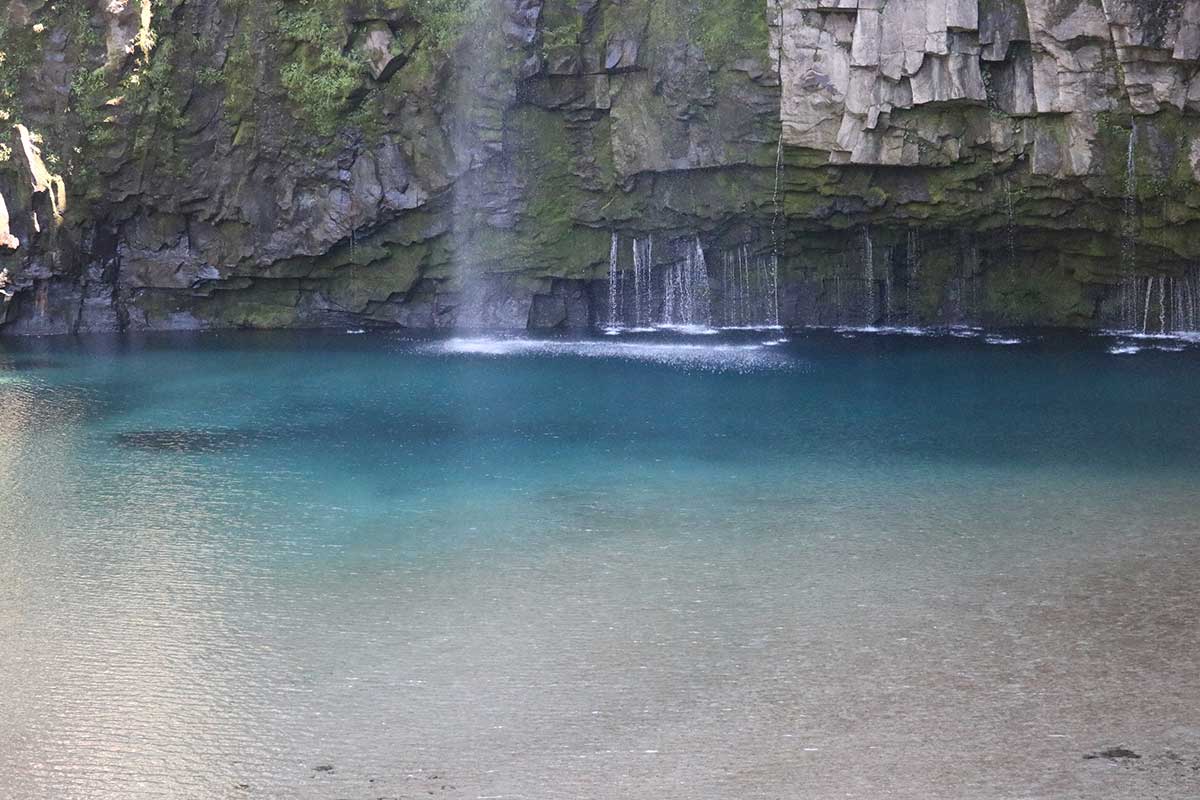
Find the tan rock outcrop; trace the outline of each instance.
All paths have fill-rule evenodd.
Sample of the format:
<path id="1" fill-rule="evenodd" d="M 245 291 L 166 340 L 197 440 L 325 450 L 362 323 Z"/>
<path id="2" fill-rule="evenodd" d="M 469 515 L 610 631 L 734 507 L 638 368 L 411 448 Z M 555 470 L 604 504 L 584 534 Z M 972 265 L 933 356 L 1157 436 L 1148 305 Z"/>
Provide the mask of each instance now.
<path id="1" fill-rule="evenodd" d="M 58 175 L 51 173 L 44 162 L 39 145 L 30 130 L 20 123 L 14 126 L 19 168 L 29 184 L 31 192 L 35 195 L 46 193 L 54 220 L 59 221 L 66 207 L 67 197 L 64 180 Z"/>
<path id="2" fill-rule="evenodd" d="M 1164 108 L 1200 111 L 1200 0 L 1183 0 L 1177 7 L 1148 9 L 1129 0 L 1087 0 L 1068 4 L 1046 0 L 888 0 L 768 0 L 782 83 L 781 116 L 785 144 L 828 151 L 831 163 L 902 165 L 932 165 L 957 160 L 979 145 L 997 152 L 1009 150 L 1013 142 L 975 138 L 991 108 L 1019 118 L 1049 115 L 1046 124 L 1031 121 L 1027 139 L 1035 148 L 1034 168 L 1059 176 L 1094 174 L 1098 166 L 1093 155 L 1099 113 L 1124 109 L 1149 116 Z M 947 125 L 949 114 L 961 123 Z"/>
<path id="3" fill-rule="evenodd" d="M 9 213 L 3 195 L 0 195 L 0 249 L 7 249 L 14 250 L 20 247 L 19 239 L 11 233 Z"/>

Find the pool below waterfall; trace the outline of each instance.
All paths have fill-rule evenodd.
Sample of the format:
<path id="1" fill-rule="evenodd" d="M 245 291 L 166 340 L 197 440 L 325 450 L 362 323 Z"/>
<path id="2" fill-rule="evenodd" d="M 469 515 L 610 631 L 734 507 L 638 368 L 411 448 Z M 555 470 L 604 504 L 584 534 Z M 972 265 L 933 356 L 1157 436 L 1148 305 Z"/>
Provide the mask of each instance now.
<path id="1" fill-rule="evenodd" d="M 239 333 L 0 340 L 0 795 L 9 798 L 596 798 L 985 798 L 1197 798 L 1200 786 L 1200 346 L 1186 340 L 1031 332 L 764 329 L 696 335 L 659 332 L 557 338 Z"/>

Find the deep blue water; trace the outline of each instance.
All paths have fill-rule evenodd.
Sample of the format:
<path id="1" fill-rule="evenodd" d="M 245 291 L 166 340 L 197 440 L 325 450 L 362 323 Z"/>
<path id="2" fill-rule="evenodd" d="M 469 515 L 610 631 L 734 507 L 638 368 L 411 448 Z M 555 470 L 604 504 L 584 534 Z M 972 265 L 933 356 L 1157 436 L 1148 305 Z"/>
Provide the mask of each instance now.
<path id="1" fill-rule="evenodd" d="M 0 795 L 11 797 L 592 797 L 1052 797 L 1197 796 L 1200 734 L 1191 711 L 1200 689 L 1195 601 L 1200 598 L 1200 348 L 1140 342 L 1137 354 L 1108 338 L 1035 331 L 1018 339 L 821 332 L 672 337 L 406 339 L 393 334 L 239 333 L 0 341 L 0 684 L 8 705 L 0 732 Z M 1082 755 L 1118 744 L 1145 752 L 1137 767 Z"/>

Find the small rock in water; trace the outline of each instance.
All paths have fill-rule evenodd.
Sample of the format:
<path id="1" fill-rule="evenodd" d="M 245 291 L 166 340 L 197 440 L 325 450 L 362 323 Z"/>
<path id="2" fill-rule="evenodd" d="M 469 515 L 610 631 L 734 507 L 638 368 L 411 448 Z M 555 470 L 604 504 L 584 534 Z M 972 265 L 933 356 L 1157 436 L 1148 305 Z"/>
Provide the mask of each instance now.
<path id="1" fill-rule="evenodd" d="M 1141 759 L 1140 755 L 1126 748 L 1121 747 L 1117 747 L 1101 751 L 1097 753 L 1085 754 L 1084 759 L 1086 760 L 1104 758 L 1115 760 L 1124 759 Z"/>

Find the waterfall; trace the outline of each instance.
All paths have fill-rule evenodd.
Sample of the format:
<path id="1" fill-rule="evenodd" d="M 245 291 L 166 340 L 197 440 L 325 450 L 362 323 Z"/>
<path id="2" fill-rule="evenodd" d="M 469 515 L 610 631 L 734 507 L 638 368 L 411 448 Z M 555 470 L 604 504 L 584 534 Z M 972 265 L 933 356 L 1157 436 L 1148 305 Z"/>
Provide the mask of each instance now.
<path id="1" fill-rule="evenodd" d="M 1200 334 L 1200 266 L 1193 266 L 1181 275 L 1173 276 L 1165 275 L 1133 276 L 1123 281 L 1121 287 L 1121 299 L 1132 298 L 1132 316 L 1129 321 L 1123 321 L 1122 330 L 1143 335 L 1160 335 L 1167 336 Z"/>
<path id="2" fill-rule="evenodd" d="M 677 265 L 671 265 L 664 276 L 663 283 L 663 308 L 661 322 L 665 324 L 677 324 L 677 319 L 679 315 L 676 310 L 677 299 L 685 294 L 685 289 L 683 285 L 684 275 Z"/>
<path id="3" fill-rule="evenodd" d="M 1144 312 L 1141 333 L 1146 334 L 1148 330 L 1151 293 L 1154 282 L 1154 277 L 1152 277 L 1148 280 L 1146 290 Z"/>
<path id="4" fill-rule="evenodd" d="M 1124 193 L 1122 204 L 1123 216 L 1121 230 L 1121 272 L 1122 278 L 1121 305 L 1122 327 L 1133 331 L 1137 326 L 1137 317 L 1136 304 L 1138 299 L 1136 275 L 1137 183 L 1135 153 L 1137 140 L 1137 125 L 1132 123 L 1128 141 Z"/>
<path id="5" fill-rule="evenodd" d="M 633 298 L 634 312 L 634 324 L 639 328 L 653 323 L 653 288 L 652 284 L 653 254 L 653 237 L 648 237 L 644 239 L 634 238 L 632 247 L 634 274 L 634 294 Z"/>
<path id="6" fill-rule="evenodd" d="M 777 258 L 764 241 L 762 252 L 754 252 L 750 244 L 740 244 L 720 251 L 720 267 L 714 266 L 710 275 L 709 258 L 698 236 L 676 237 L 667 242 L 670 261 L 661 256 L 656 264 L 653 238 L 634 238 L 632 244 L 632 281 L 619 262 L 622 244 L 614 232 L 609 252 L 607 331 L 617 332 L 624 328 L 675 327 L 706 327 L 716 324 L 731 328 L 779 326 L 780 312 Z"/>
<path id="7" fill-rule="evenodd" d="M 915 282 L 918 276 L 920 263 L 919 258 L 919 231 L 915 228 L 909 227 L 907 234 L 906 265 L 908 281 L 911 283 Z"/>
<path id="8" fill-rule="evenodd" d="M 914 316 L 912 297 L 912 290 L 917 284 L 919 278 L 920 264 L 920 256 L 919 251 L 920 245 L 919 230 L 910 226 L 907 231 L 905 297 L 905 313 L 911 320 Z"/>
<path id="9" fill-rule="evenodd" d="M 1010 179 L 1006 176 L 1004 179 L 1004 186 L 1007 222 L 1006 233 L 1010 268 L 1015 268 L 1016 264 L 1015 245 L 1015 213 L 1012 188 Z"/>
<path id="10" fill-rule="evenodd" d="M 697 237 L 687 248 L 683 259 L 671 265 L 664 274 L 664 292 L 662 324 L 677 326 L 708 326 L 711 321 L 711 293 L 705 256 L 700 242 Z"/>
<path id="11" fill-rule="evenodd" d="M 618 262 L 619 244 L 618 234 L 614 230 L 612 234 L 609 263 L 609 275 L 608 298 L 609 303 L 608 326 L 610 330 L 616 330 L 619 325 L 620 316 L 619 311 L 620 285 L 620 275 Z"/>
<path id="12" fill-rule="evenodd" d="M 864 224 L 862 228 L 863 246 L 863 279 L 865 284 L 864 301 L 864 324 L 871 325 L 875 322 L 877 310 L 874 264 L 874 257 L 873 244 L 870 233 L 869 225 Z"/>
<path id="13" fill-rule="evenodd" d="M 490 201 L 485 167 L 501 150 L 500 142 L 493 136 L 495 120 L 506 104 L 509 51 L 502 30 L 508 19 L 504 5 L 493 0 L 478 2 L 479 14 L 470 18 L 462 36 L 471 38 L 471 46 L 456 50 L 451 119 L 450 144 L 454 162 L 450 228 L 451 264 L 458 293 L 455 321 L 456 327 L 477 329 L 491 325 L 489 287 L 485 269 L 488 253 L 482 233 L 487 226 L 486 211 Z"/>
<path id="14" fill-rule="evenodd" d="M 784 151 L 784 130 L 782 116 L 782 103 L 780 109 L 780 128 L 777 143 L 772 201 L 773 213 L 771 227 L 772 265 L 774 305 L 773 324 L 778 325 L 779 318 L 778 309 L 778 270 L 780 253 L 778 231 L 778 225 L 781 214 L 780 193 Z M 776 56 L 777 79 L 782 85 L 784 16 L 782 2 L 777 0 L 777 17 L 779 41 Z"/>
<path id="15" fill-rule="evenodd" d="M 722 253 L 722 277 L 721 288 L 722 310 L 722 324 L 727 327 L 733 325 L 735 319 L 732 306 L 728 301 L 731 296 L 731 253 L 727 250 Z"/>
<path id="16" fill-rule="evenodd" d="M 743 245 L 739 251 L 742 270 L 741 291 L 739 303 L 742 325 L 750 325 L 753 315 L 753 303 L 751 291 L 750 272 L 750 255 L 748 245 Z"/>
<path id="17" fill-rule="evenodd" d="M 1165 291 L 1166 279 L 1160 277 L 1158 287 L 1159 321 L 1159 329 L 1160 335 L 1166 335 L 1166 318 Z"/>
<path id="18" fill-rule="evenodd" d="M 844 316 L 844 306 L 842 286 L 842 276 L 840 272 L 834 276 L 834 321 L 839 324 L 843 322 Z"/>
<path id="19" fill-rule="evenodd" d="M 720 289 L 719 295 L 715 297 L 710 292 L 710 303 L 719 302 L 721 324 L 730 328 L 779 326 L 778 260 L 773 252 L 752 254 L 750 245 L 744 244 L 723 252 Z"/>
<path id="20" fill-rule="evenodd" d="M 772 254 L 770 261 L 770 315 L 769 320 L 771 325 L 778 327 L 780 324 L 780 311 L 778 277 L 779 275 L 779 257 L 777 252 Z"/>
<path id="21" fill-rule="evenodd" d="M 675 258 L 667 264 L 656 264 L 653 237 L 635 238 L 631 244 L 633 279 L 629 280 L 619 263 L 620 242 L 614 233 L 609 256 L 608 295 L 608 331 L 619 332 L 623 327 L 644 328 L 664 326 L 673 327 L 708 326 L 712 324 L 714 304 L 706 256 L 698 236 L 674 238 L 669 243 L 668 252 Z M 737 266 L 727 252 L 723 266 L 722 287 L 726 286 L 736 279 Z"/>
<path id="22" fill-rule="evenodd" d="M 1200 308 L 1200 270 L 1193 269 L 1189 274 L 1171 278 L 1169 317 L 1169 332 L 1195 332 L 1200 330 L 1200 320 L 1197 315 Z"/>
<path id="23" fill-rule="evenodd" d="M 978 314 L 978 295 L 977 278 L 979 271 L 979 248 L 973 235 L 962 233 L 959 237 L 959 261 L 958 274 L 950 281 L 949 292 L 950 309 L 949 313 L 950 321 L 955 324 L 970 324 Z"/>
<path id="24" fill-rule="evenodd" d="M 885 324 L 891 325 L 893 320 L 893 290 L 894 286 L 892 270 L 891 248 L 888 248 L 885 254 L 885 260 L 886 269 L 884 283 L 885 296 L 884 297 L 884 316 Z"/>

